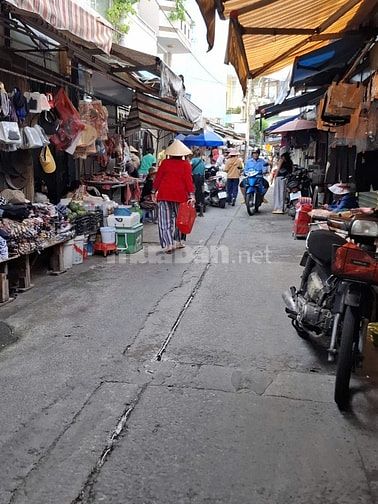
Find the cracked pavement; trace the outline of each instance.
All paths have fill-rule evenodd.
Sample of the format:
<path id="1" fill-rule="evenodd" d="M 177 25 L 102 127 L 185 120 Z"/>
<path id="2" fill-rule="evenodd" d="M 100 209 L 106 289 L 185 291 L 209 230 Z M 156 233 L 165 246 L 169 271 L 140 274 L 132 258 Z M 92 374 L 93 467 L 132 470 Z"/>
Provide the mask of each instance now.
<path id="1" fill-rule="evenodd" d="M 0 380 L 2 404 L 0 411 L 0 504 L 378 504 L 378 395 L 373 380 L 355 377 L 352 413 L 340 414 L 333 402 L 334 366 L 327 363 L 324 346 L 299 339 L 285 315 L 280 292 L 298 281 L 304 242 L 291 239 L 291 223 L 286 216 L 271 216 L 269 205 L 258 215 L 249 218 L 243 205 L 223 210 L 210 208 L 203 219 L 199 219 L 185 249 L 168 258 L 160 253 L 155 225 L 145 226 L 145 250 L 129 258 L 93 258 L 60 277 L 38 277 L 35 288 L 19 296 L 14 303 L 1 308 L 2 321 L 12 328 L 11 344 L 0 352 Z"/>

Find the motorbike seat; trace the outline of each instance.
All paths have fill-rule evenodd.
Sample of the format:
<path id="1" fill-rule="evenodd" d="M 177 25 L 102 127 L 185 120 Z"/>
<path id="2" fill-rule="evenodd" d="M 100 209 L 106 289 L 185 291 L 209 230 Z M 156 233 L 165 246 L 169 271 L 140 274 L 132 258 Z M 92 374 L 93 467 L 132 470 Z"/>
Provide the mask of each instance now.
<path id="1" fill-rule="evenodd" d="M 341 246 L 348 242 L 342 237 L 329 230 L 314 230 L 308 235 L 307 242 L 307 246 L 310 253 L 313 257 L 317 259 L 323 264 L 329 266 L 332 261 L 333 245 Z"/>

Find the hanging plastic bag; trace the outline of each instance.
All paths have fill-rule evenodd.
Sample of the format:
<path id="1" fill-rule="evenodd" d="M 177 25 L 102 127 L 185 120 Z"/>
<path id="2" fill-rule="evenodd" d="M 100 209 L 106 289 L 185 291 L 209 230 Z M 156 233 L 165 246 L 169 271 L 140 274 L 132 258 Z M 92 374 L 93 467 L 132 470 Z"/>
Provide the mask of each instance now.
<path id="1" fill-rule="evenodd" d="M 58 132 L 49 140 L 60 150 L 65 150 L 69 147 L 80 132 L 84 130 L 85 124 L 80 119 L 80 115 L 66 94 L 62 87 L 57 93 L 54 99 L 55 109 L 59 115 L 61 122 Z"/>
<path id="2" fill-rule="evenodd" d="M 69 98 L 63 88 L 60 88 L 55 96 L 54 101 L 55 108 L 59 115 L 59 116 L 63 121 L 71 119 L 76 119 L 80 121 L 80 115 L 78 111 L 74 106 Z"/>
<path id="3" fill-rule="evenodd" d="M 74 118 L 63 120 L 61 123 L 57 133 L 50 138 L 50 141 L 55 145 L 57 149 L 61 150 L 65 150 L 70 147 L 73 142 L 83 130 L 86 126 L 81 122 Z"/>
<path id="4" fill-rule="evenodd" d="M 180 204 L 176 221 L 176 225 L 179 230 L 184 234 L 189 234 L 192 230 L 196 217 L 196 210 L 192 205 L 187 202 Z"/>

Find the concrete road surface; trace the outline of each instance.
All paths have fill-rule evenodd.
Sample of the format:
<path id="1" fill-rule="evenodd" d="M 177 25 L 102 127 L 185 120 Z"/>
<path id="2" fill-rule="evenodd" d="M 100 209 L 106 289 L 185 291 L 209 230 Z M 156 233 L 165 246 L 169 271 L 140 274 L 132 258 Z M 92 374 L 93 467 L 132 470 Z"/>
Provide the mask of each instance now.
<path id="1" fill-rule="evenodd" d="M 145 226 L 145 250 L 131 257 L 92 258 L 57 278 L 42 276 L 35 280 L 35 288 L 0 310 L 1 320 L 12 328 L 16 341 L 0 352 L 0 504 L 378 504 L 378 395 L 373 383 L 364 377 L 354 381 L 352 412 L 342 415 L 333 403 L 334 366 L 327 364 L 324 346 L 299 339 L 285 315 L 280 293 L 298 281 L 304 242 L 291 238 L 291 222 L 287 216 L 273 215 L 268 204 L 259 215 L 248 217 L 244 205 L 224 209 L 210 208 L 204 218 L 198 219 L 186 249 L 167 257 L 159 251 L 156 225 Z"/>

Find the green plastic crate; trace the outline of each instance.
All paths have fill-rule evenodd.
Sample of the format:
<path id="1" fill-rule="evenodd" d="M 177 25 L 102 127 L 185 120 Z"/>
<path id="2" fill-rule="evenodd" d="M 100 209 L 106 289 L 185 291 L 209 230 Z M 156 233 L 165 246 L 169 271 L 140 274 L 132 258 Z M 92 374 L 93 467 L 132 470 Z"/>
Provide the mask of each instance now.
<path id="1" fill-rule="evenodd" d="M 143 249 L 143 224 L 139 224 L 130 228 L 116 228 L 116 236 L 117 250 L 122 253 L 133 254 Z"/>

